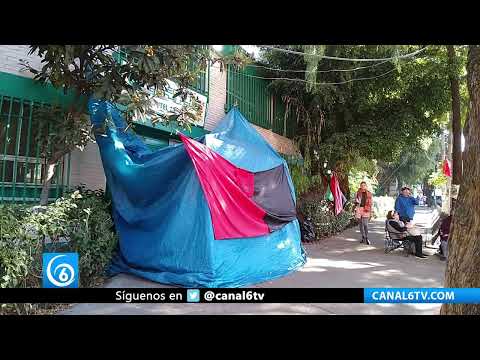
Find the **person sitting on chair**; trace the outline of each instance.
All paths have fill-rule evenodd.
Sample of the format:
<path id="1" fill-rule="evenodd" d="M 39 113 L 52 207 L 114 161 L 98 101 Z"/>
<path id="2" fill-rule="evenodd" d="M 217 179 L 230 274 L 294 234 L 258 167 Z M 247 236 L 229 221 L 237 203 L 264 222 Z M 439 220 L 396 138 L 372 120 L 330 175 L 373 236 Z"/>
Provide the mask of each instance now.
<path id="1" fill-rule="evenodd" d="M 415 256 L 422 259 L 427 257 L 422 250 L 422 236 L 420 235 L 413 236 L 408 234 L 409 229 L 410 228 L 400 221 L 398 212 L 392 210 L 387 213 L 387 229 L 390 235 L 393 240 L 409 240 L 415 244 Z"/>
<path id="2" fill-rule="evenodd" d="M 448 253 L 447 248 L 450 229 L 452 219 L 452 215 L 450 215 L 442 221 L 439 231 L 440 241 L 439 254 L 442 260 L 446 260 L 447 254 Z"/>
<path id="3" fill-rule="evenodd" d="M 451 211 L 449 216 L 442 220 L 438 234 L 440 237 L 440 242 L 439 253 L 441 260 L 446 260 L 448 255 L 448 243 L 449 237 L 451 230 L 452 219 L 455 208 L 456 203 L 456 199 L 452 197 L 451 202 Z"/>

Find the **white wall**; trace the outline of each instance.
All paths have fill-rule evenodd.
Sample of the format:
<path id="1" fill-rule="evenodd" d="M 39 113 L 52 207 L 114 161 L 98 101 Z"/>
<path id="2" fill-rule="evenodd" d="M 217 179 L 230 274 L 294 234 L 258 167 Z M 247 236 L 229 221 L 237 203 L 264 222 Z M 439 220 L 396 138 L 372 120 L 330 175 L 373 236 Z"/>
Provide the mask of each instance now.
<path id="1" fill-rule="evenodd" d="M 227 77 L 225 68 L 223 72 L 220 71 L 220 64 L 216 63 L 209 68 L 209 99 L 204 128 L 210 132 L 225 115 L 226 95 Z"/>
<path id="2" fill-rule="evenodd" d="M 32 78 L 33 74 L 27 71 L 22 72 L 21 69 L 22 67 L 19 62 L 21 58 L 22 59 L 28 60 L 33 67 L 40 68 L 41 66 L 41 57 L 34 55 L 29 56 L 28 53 L 30 49 L 29 45 L 0 45 L 0 71 L 3 72 L 21 76 L 24 77 Z"/>
<path id="3" fill-rule="evenodd" d="M 72 152 L 71 157 L 71 166 L 70 185 L 73 187 L 83 184 L 88 188 L 94 190 L 101 189 L 105 190 L 106 180 L 97 143 L 89 143 L 82 152 L 77 149 Z"/>

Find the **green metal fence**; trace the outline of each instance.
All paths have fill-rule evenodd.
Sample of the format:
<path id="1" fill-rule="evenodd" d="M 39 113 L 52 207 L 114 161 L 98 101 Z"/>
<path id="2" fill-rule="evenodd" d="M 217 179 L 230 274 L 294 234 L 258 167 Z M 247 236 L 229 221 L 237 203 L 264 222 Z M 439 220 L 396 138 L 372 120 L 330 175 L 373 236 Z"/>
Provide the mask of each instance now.
<path id="1" fill-rule="evenodd" d="M 42 180 L 46 170 L 45 159 L 41 158 L 39 145 L 35 140 L 38 131 L 34 120 L 34 107 L 39 106 L 46 106 L 46 104 L 31 101 L 23 99 L 0 95 L 0 202 L 18 202 L 23 203 L 39 201 L 42 185 Z M 70 170 L 70 154 L 61 160 L 58 165 L 50 188 L 49 199 L 53 200 L 61 196 L 68 187 Z"/>
<path id="2" fill-rule="evenodd" d="M 227 88 L 226 111 L 230 111 L 231 107 L 237 105 L 240 111 L 246 116 L 248 120 L 254 124 L 270 130 L 283 136 L 289 137 L 293 137 L 295 128 L 295 123 L 290 115 L 285 119 L 285 105 L 281 98 L 273 94 L 268 90 L 269 80 L 266 80 L 253 77 L 258 75 L 253 68 L 246 68 L 238 70 L 233 66 L 229 65 L 227 69 Z"/>
<path id="3" fill-rule="evenodd" d="M 209 85 L 208 82 L 208 67 L 204 70 L 200 70 L 199 74 L 196 81 L 191 87 L 194 90 L 198 92 L 203 95 L 208 96 Z"/>
<path id="4" fill-rule="evenodd" d="M 250 69 L 238 70 L 233 66 L 229 65 L 227 68 L 227 92 L 226 111 L 228 112 L 232 106 L 238 106 L 239 110 L 246 116 L 248 120 L 257 125 L 267 129 L 272 129 L 273 99 L 267 89 L 268 81 L 262 79 L 252 78 L 248 76 L 254 74 Z"/>

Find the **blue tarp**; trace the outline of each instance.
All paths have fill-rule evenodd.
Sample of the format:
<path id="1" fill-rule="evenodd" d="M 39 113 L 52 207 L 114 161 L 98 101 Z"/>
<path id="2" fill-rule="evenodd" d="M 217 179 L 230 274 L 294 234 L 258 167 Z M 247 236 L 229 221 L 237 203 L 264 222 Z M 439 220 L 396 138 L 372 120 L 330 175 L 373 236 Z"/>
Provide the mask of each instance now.
<path id="1" fill-rule="evenodd" d="M 114 258 L 110 267 L 110 274 L 130 273 L 159 283 L 189 287 L 238 287 L 256 284 L 286 275 L 302 267 L 307 259 L 301 243 L 299 225 L 296 219 L 279 230 L 262 237 L 220 240 L 215 240 L 209 209 L 191 159 L 182 144 L 152 151 L 131 131 L 124 131 L 126 124 L 119 111 L 112 105 L 104 101 L 90 100 L 89 107 L 92 124 L 101 125 L 107 120 L 108 127 L 106 133 L 96 135 L 107 180 L 113 201 L 113 216 L 119 237 L 119 252 Z M 236 108 L 233 108 L 211 133 L 197 140 L 202 142 L 238 167 L 253 172 L 268 170 L 282 164 L 287 167 L 285 160 L 265 141 Z M 294 189 L 290 176 L 287 170 L 291 193 L 294 198 Z"/>

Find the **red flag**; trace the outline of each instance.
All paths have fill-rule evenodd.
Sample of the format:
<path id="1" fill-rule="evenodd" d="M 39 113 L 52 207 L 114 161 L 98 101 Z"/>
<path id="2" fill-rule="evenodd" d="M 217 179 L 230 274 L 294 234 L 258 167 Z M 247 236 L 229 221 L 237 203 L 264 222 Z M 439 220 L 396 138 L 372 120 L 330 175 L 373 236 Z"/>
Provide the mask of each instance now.
<path id="1" fill-rule="evenodd" d="M 331 186 L 331 191 L 334 197 L 335 209 L 335 215 L 338 215 L 343 209 L 343 204 L 342 197 L 344 196 L 342 192 L 341 191 L 338 180 L 335 173 L 333 173 L 331 179 L 330 188 Z"/>
<path id="2" fill-rule="evenodd" d="M 450 164 L 448 160 L 446 158 L 443 163 L 443 174 L 448 177 L 450 177 L 452 176 Z"/>

